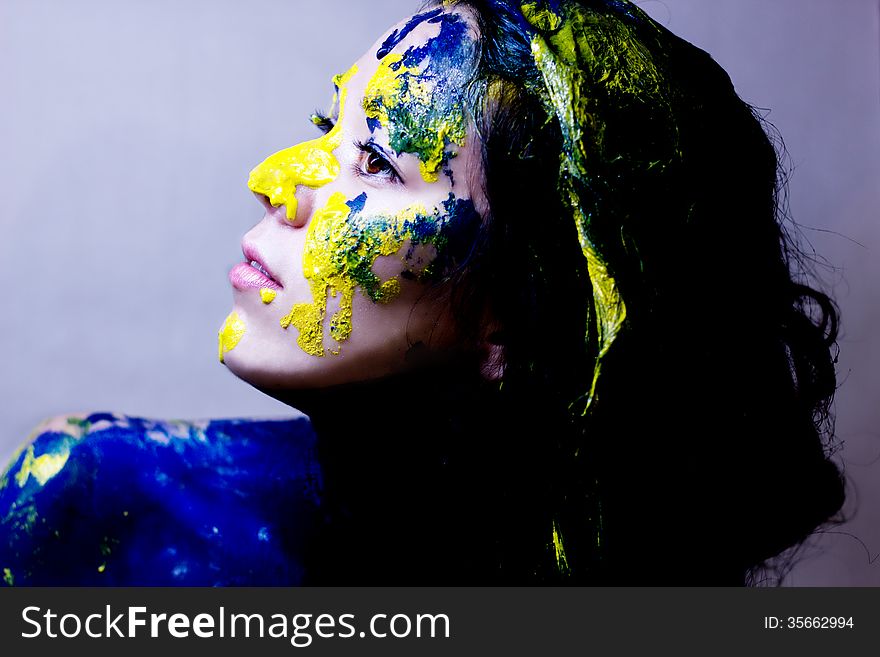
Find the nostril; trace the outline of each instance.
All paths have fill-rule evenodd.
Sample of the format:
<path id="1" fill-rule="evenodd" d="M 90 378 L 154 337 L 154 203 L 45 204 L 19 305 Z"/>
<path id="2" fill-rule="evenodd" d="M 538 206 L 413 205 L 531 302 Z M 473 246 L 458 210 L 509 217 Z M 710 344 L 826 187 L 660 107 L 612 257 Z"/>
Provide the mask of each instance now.
<path id="1" fill-rule="evenodd" d="M 253 192 L 255 196 L 261 204 L 267 210 L 272 210 L 272 205 L 268 196 L 264 194 L 257 192 Z"/>

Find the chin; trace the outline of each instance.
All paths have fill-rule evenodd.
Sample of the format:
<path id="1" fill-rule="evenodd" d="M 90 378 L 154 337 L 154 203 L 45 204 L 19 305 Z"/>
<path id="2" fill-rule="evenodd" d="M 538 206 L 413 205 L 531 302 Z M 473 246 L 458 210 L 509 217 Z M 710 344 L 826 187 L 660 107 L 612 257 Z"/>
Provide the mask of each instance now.
<path id="1" fill-rule="evenodd" d="M 296 345 L 284 345 L 278 349 L 256 349 L 252 343 L 248 345 L 244 340 L 236 348 L 225 353 L 223 363 L 237 377 L 268 395 L 278 398 L 281 393 L 288 391 L 324 387 L 332 384 L 331 374 L 334 368 L 328 368 L 328 356 L 320 358 L 303 354 L 300 358 L 296 352 Z"/>

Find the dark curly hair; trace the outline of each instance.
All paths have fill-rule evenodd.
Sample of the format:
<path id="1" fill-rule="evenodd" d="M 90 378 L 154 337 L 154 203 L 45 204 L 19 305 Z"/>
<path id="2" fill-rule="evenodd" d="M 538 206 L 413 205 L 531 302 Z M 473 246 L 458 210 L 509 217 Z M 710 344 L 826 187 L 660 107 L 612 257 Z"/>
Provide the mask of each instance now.
<path id="1" fill-rule="evenodd" d="M 831 458 L 834 431 L 829 408 L 834 392 L 838 312 L 832 300 L 811 284 L 807 266 L 784 224 L 783 179 L 777 151 L 757 110 L 739 98 L 727 74 L 708 54 L 666 30 L 629 2 L 618 0 L 538 1 L 446 0 L 474 16 L 481 43 L 471 85 L 465 92 L 481 137 L 488 212 L 470 259 L 445 281 L 464 340 L 478 341 L 488 313 L 499 327 L 490 338 L 503 346 L 504 367 L 497 408 L 486 422 L 506 454 L 497 464 L 507 500 L 495 537 L 501 581 L 619 584 L 752 583 L 764 562 L 802 541 L 839 512 L 844 500 L 844 479 Z"/>

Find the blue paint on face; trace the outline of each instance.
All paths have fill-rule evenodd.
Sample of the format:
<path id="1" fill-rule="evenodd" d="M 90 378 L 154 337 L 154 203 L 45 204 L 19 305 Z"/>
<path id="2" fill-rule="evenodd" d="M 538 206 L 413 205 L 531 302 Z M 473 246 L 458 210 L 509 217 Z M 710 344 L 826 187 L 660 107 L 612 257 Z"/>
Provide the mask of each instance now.
<path id="1" fill-rule="evenodd" d="M 400 277 L 421 282 L 438 278 L 471 250 L 479 223 L 479 215 L 470 199 L 457 199 L 451 192 L 439 206 L 430 212 L 403 210 L 398 213 L 383 213 L 373 214 L 364 212 L 367 196 L 364 192 L 346 203 L 349 209 L 344 230 L 346 247 L 336 255 L 340 271 L 344 270 L 366 296 L 376 302 L 386 300 L 383 282 L 372 270 L 378 253 L 389 244 L 409 244 L 407 251 L 399 254 L 406 267 Z M 417 248 L 423 245 L 433 245 L 433 255 Z"/>
<path id="2" fill-rule="evenodd" d="M 388 118 L 388 126 L 369 116 L 366 124 L 372 135 L 379 128 L 387 129 L 389 144 L 396 154 L 407 153 L 415 154 L 423 163 L 441 155 L 440 167 L 447 167 L 449 153 L 438 153 L 438 134 L 442 134 L 443 150 L 452 143 L 462 143 L 461 127 L 466 123 L 464 91 L 468 85 L 473 67 L 476 47 L 468 22 L 458 13 L 440 13 L 427 20 L 440 26 L 439 33 L 422 45 L 408 47 L 399 60 L 389 64 L 390 69 L 398 73 L 399 95 L 371 97 L 364 102 L 368 115 L 384 112 Z M 428 99 L 424 91 L 426 86 L 431 90 Z"/>
<path id="3" fill-rule="evenodd" d="M 405 51 L 402 61 L 391 67 L 395 71 L 402 65 L 409 67 L 417 67 L 424 61 L 426 57 L 430 58 L 429 67 L 435 71 L 440 71 L 455 67 L 460 68 L 465 67 L 472 53 L 472 41 L 469 36 L 469 28 L 467 23 L 459 14 L 451 13 L 445 13 L 429 22 L 441 24 L 440 32 L 437 36 L 430 39 L 422 46 L 411 46 Z"/>
<path id="4" fill-rule="evenodd" d="M 379 120 L 375 118 L 371 117 L 367 117 L 366 122 L 371 134 L 377 130 L 381 128 L 381 124 Z"/>
<path id="5" fill-rule="evenodd" d="M 433 19 L 442 13 L 442 8 L 438 8 L 427 12 L 413 16 L 400 30 L 395 30 L 382 44 L 376 54 L 377 59 L 381 59 L 391 52 L 395 46 L 399 44 L 414 29 L 423 22 L 427 20 Z"/>
<path id="6" fill-rule="evenodd" d="M 357 213 L 361 212 L 364 208 L 367 198 L 366 193 L 362 193 L 354 199 L 347 201 L 346 204 L 351 210 L 352 213 Z"/>

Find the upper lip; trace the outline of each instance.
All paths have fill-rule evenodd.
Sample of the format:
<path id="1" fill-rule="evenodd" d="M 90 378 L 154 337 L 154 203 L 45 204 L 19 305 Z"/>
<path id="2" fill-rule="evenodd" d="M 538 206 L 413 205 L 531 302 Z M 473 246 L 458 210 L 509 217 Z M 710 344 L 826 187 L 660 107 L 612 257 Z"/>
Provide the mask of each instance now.
<path id="1" fill-rule="evenodd" d="M 275 283 L 282 287 L 283 286 L 272 271 L 266 264 L 264 259 L 256 246 L 250 243 L 244 242 L 242 244 L 242 251 L 246 262 L 256 261 Z"/>

